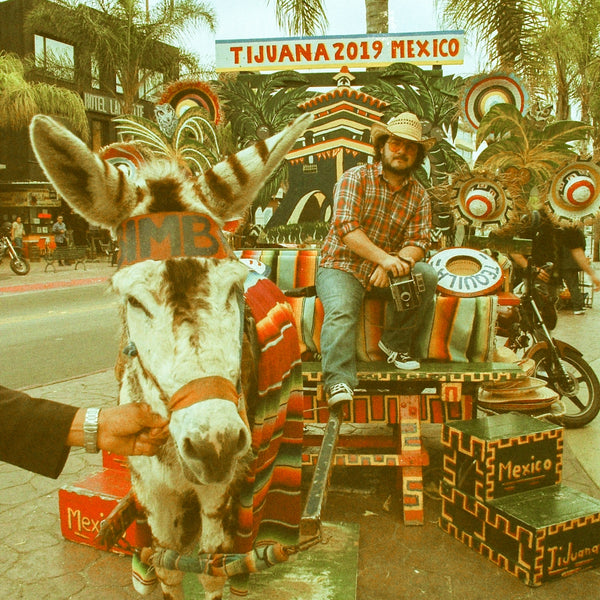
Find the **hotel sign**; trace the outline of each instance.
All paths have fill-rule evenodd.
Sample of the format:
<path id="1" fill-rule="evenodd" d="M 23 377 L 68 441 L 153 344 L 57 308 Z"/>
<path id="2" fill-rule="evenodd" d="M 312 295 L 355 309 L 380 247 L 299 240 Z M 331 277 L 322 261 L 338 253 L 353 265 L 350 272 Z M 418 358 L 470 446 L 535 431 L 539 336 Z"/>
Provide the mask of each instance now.
<path id="1" fill-rule="evenodd" d="M 419 65 L 439 65 L 462 64 L 464 60 L 464 31 L 444 31 L 436 32 L 401 34 L 375 34 L 334 37 L 278 38 L 267 40 L 216 40 L 216 68 L 217 72 L 236 71 L 245 71 L 319 69 L 347 66 L 348 68 L 386 66 L 396 62 L 407 62 Z"/>
<path id="2" fill-rule="evenodd" d="M 122 110 L 120 102 L 114 98 L 97 94 L 87 93 L 84 93 L 84 101 L 85 109 L 89 111 L 112 115 L 118 115 L 122 114 Z M 144 110 L 142 105 L 136 104 L 134 108 L 134 114 L 137 116 L 144 117 Z"/>

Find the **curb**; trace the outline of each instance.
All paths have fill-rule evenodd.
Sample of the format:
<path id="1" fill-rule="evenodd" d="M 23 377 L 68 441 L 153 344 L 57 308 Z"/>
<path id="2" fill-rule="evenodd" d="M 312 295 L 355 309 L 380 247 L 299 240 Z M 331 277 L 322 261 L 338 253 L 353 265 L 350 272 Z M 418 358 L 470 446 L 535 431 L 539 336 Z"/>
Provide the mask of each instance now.
<path id="1" fill-rule="evenodd" d="M 12 286 L 0 287 L 0 293 L 20 293 L 34 291 L 38 291 L 59 288 L 71 287 L 85 285 L 92 285 L 108 281 L 109 277 L 103 276 L 101 277 L 97 277 L 85 279 L 66 281 L 32 283 Z"/>

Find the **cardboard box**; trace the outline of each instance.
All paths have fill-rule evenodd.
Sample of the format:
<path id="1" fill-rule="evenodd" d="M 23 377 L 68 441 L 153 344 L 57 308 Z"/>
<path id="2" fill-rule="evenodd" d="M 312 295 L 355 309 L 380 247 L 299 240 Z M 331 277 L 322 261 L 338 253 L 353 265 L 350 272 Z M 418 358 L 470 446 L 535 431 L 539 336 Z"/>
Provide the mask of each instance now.
<path id="1" fill-rule="evenodd" d="M 442 482 L 442 515 L 439 523 L 443 530 L 531 586 L 538 586 L 544 581 L 567 576 L 600 565 L 600 500 L 562 485 L 557 485 L 521 493 L 484 503 Z"/>
<path id="2" fill-rule="evenodd" d="M 59 491 L 59 507 L 62 536 L 69 540 L 101 549 L 106 549 L 95 540 L 98 534 L 101 521 L 107 517 L 119 502 L 129 491 L 131 487 L 129 473 L 121 470 L 105 469 L 79 482 L 62 487 Z M 135 546 L 138 534 L 136 521 L 127 530 L 124 536 L 124 547 L 115 546 L 111 551 L 122 554 L 132 554 L 127 545 Z"/>
<path id="3" fill-rule="evenodd" d="M 481 501 L 487 501 L 504 497 L 513 494 L 554 485 L 562 481 L 563 429 L 559 426 L 544 422 L 524 414 L 507 413 L 478 419 L 444 424 L 442 431 L 444 482 Z"/>

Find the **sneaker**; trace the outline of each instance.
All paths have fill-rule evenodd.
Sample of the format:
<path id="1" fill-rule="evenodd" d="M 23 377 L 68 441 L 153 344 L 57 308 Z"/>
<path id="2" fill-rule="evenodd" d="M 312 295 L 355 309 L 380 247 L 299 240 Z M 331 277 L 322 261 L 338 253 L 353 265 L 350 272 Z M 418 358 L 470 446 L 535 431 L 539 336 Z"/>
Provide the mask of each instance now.
<path id="1" fill-rule="evenodd" d="M 585 310 L 584 309 L 580 309 L 578 310 L 574 310 L 573 313 L 575 315 L 581 315 L 585 314 Z"/>
<path id="2" fill-rule="evenodd" d="M 345 383 L 338 383 L 333 385 L 329 389 L 329 395 L 328 402 L 329 406 L 333 406 L 341 402 L 348 402 L 352 401 L 353 396 L 353 392 L 352 388 Z"/>
<path id="3" fill-rule="evenodd" d="M 379 341 L 378 346 L 387 356 L 387 362 L 393 364 L 397 369 L 404 370 L 414 370 L 420 368 L 420 362 L 411 357 L 408 353 L 402 352 L 391 351 L 383 342 Z"/>

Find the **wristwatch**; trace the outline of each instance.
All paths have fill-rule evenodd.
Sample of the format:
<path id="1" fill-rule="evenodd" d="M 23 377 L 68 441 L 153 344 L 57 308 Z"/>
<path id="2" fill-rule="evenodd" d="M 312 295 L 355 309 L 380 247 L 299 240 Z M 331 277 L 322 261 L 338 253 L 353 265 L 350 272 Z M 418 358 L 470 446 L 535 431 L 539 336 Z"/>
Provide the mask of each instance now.
<path id="1" fill-rule="evenodd" d="M 86 412 L 83 426 L 84 438 L 84 447 L 86 452 L 91 453 L 97 453 L 99 450 L 97 445 L 98 439 L 98 430 L 99 414 L 101 409 L 97 408 L 90 408 L 86 410 Z"/>

